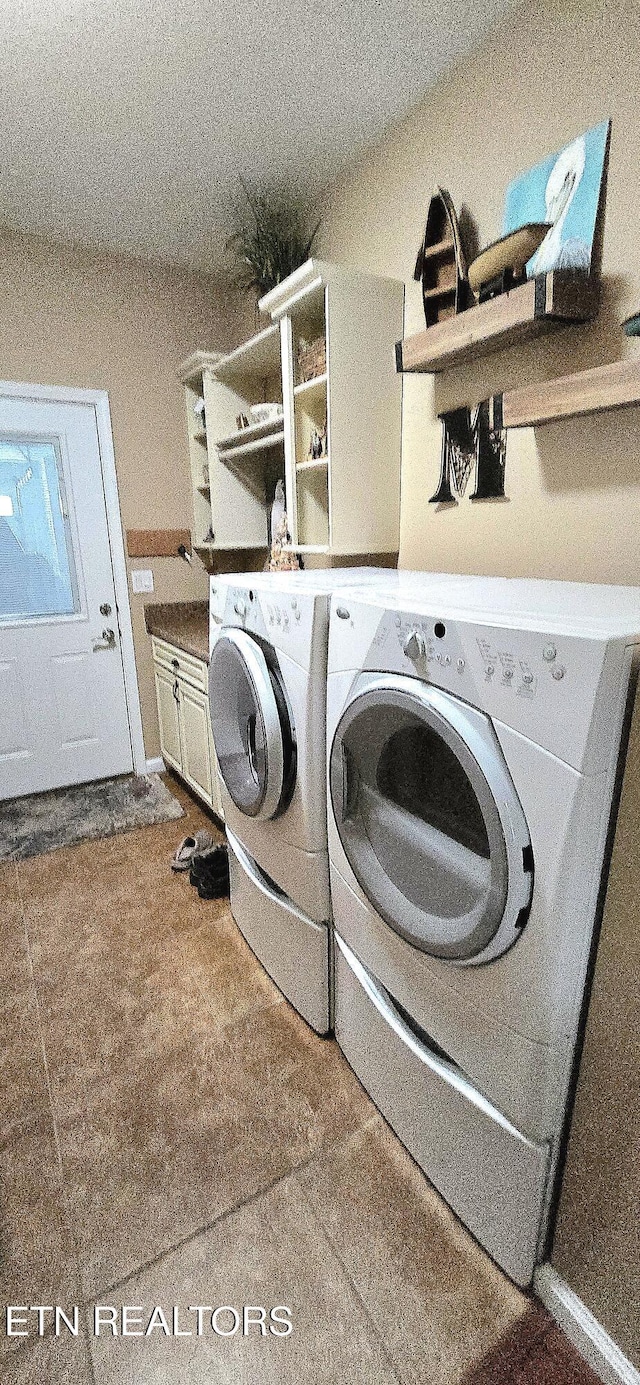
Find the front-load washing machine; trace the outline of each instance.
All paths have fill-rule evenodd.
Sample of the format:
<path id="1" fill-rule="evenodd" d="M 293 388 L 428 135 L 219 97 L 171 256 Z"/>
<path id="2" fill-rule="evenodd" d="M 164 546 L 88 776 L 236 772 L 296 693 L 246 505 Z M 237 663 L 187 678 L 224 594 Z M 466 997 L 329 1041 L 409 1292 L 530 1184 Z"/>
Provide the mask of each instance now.
<path id="1" fill-rule="evenodd" d="M 401 576 L 395 593 L 351 592 L 331 609 L 327 688 L 328 830 L 335 941 L 335 1031 L 339 1044 L 378 1106 L 437 1188 L 511 1278 L 526 1286 L 545 1247 L 606 877 L 640 629 L 640 589 L 483 579 L 440 591 Z"/>
<path id="2" fill-rule="evenodd" d="M 332 1022 L 328 924 L 331 916 L 327 846 L 325 752 L 326 667 L 330 592 L 370 582 L 388 589 L 398 580 L 396 570 L 364 568 L 297 572 L 231 574 L 210 579 L 211 649 L 209 681 L 211 717 L 230 855 L 231 911 L 246 939 L 287 998 L 319 1034 L 329 1031 Z"/>

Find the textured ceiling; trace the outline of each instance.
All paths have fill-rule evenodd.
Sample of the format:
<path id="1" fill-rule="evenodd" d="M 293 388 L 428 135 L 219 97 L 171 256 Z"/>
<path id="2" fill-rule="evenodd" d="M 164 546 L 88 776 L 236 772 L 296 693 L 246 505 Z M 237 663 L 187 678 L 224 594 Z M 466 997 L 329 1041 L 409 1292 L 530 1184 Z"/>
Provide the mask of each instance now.
<path id="1" fill-rule="evenodd" d="M 5 0 L 0 10 L 0 223 L 49 236 L 220 272 L 240 173 L 254 183 L 278 180 L 311 197 L 338 175 L 346 164 L 416 103 L 445 67 L 471 48 L 513 0 L 395 0 L 276 5 L 273 0 L 139 0 Z"/>

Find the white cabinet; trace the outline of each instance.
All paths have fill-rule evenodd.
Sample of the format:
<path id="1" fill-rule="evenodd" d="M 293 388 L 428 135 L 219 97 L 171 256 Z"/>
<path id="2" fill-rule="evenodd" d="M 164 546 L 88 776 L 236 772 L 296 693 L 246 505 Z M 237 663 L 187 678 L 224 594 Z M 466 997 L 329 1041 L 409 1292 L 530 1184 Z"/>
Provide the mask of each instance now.
<path id="1" fill-rule="evenodd" d="M 403 325 L 404 287 L 401 282 L 374 277 L 311 259 L 260 302 L 261 311 L 268 312 L 280 324 L 284 412 L 287 509 L 294 550 L 335 556 L 398 553 L 399 538 L 402 383 L 395 366 L 395 344 Z M 304 380 L 300 362 L 306 345 L 325 339 L 324 356 L 312 378 Z"/>
<path id="2" fill-rule="evenodd" d="M 161 752 L 167 764 L 179 772 L 190 787 L 222 819 L 223 813 L 210 722 L 208 696 L 208 669 L 205 662 L 154 636 L 152 640 L 156 692 L 160 731 Z"/>

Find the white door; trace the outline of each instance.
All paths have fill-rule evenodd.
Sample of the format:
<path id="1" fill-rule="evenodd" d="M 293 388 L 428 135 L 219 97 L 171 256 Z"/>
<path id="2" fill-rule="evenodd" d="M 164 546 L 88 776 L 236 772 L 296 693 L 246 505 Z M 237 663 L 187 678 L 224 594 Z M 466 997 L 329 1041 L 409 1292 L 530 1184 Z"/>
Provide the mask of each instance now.
<path id="1" fill-rule="evenodd" d="M 133 760 L 95 407 L 88 403 L 62 403 L 0 395 L 0 799 L 131 772 Z"/>

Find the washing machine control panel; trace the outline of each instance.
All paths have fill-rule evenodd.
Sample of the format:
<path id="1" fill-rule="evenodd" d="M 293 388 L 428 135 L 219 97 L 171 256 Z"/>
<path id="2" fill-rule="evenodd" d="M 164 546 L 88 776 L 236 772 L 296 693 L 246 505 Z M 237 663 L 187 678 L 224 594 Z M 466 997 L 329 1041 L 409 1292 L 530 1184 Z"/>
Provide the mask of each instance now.
<path id="1" fill-rule="evenodd" d="M 608 736 L 603 726 L 599 734 L 592 715 L 599 696 L 603 723 L 613 715 L 605 704 L 603 673 L 608 645 L 602 639 L 551 633 L 547 631 L 486 625 L 471 619 L 386 610 L 381 615 L 363 665 L 363 670 L 408 674 L 450 692 L 525 735 L 576 767 L 593 771 L 597 764 L 606 761 Z M 351 641 L 358 630 L 358 614 L 352 602 Z M 622 654 L 613 656 L 619 668 Z M 612 672 L 612 695 L 616 674 Z"/>
<path id="2" fill-rule="evenodd" d="M 316 625 L 316 602 L 328 599 L 311 593 L 293 593 L 278 589 L 243 586 L 219 583 L 220 588 L 225 590 L 222 614 L 217 613 L 217 618 L 222 625 L 243 629 L 286 652 L 299 663 L 308 659 Z M 213 618 L 213 596 L 211 597 L 211 610 Z"/>

